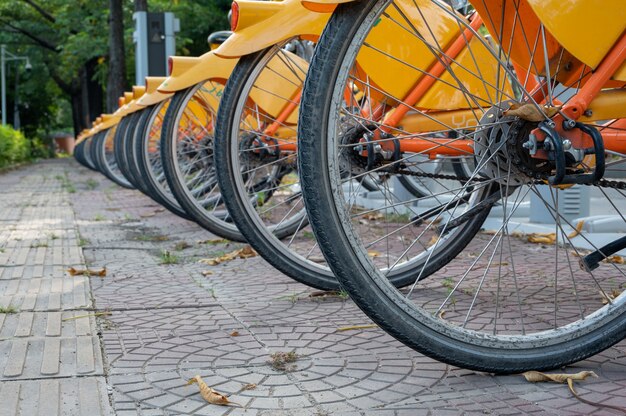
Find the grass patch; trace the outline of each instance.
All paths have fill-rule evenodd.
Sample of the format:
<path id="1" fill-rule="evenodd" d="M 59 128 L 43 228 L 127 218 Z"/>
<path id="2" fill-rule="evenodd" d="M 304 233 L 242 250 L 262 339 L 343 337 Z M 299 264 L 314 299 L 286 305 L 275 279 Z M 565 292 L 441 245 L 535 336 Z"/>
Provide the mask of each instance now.
<path id="1" fill-rule="evenodd" d="M 185 241 L 182 241 L 175 244 L 174 250 L 179 251 L 181 251 L 191 247 L 191 245 Z"/>
<path id="2" fill-rule="evenodd" d="M 30 248 L 44 248 L 48 247 L 48 243 L 46 242 L 38 242 L 36 243 L 31 243 Z"/>
<path id="3" fill-rule="evenodd" d="M 13 314 L 18 313 L 18 311 L 14 306 L 10 305 L 9 305 L 5 307 L 4 306 L 0 306 L 0 314 Z"/>
<path id="4" fill-rule="evenodd" d="M 99 222 L 100 221 L 104 221 L 106 218 L 101 214 L 96 214 L 93 219 L 93 221 Z"/>
<path id="5" fill-rule="evenodd" d="M 61 183 L 61 187 L 67 191 L 69 193 L 75 193 L 76 189 L 74 185 L 69 178 L 67 170 L 63 175 L 55 175 L 55 179 L 59 180 Z"/>
<path id="6" fill-rule="evenodd" d="M 180 258 L 176 255 L 172 253 L 167 250 L 163 250 L 161 253 L 160 258 L 160 264 L 165 264 L 163 265 L 172 264 L 176 264 L 179 262 Z"/>
<path id="7" fill-rule="evenodd" d="M 169 237 L 165 235 L 147 235 L 143 234 L 133 238 L 137 241 L 152 242 L 164 241 L 168 241 Z"/>
<path id="8" fill-rule="evenodd" d="M 94 190 L 99 184 L 100 183 L 92 178 L 89 178 L 86 182 L 85 180 L 85 184 L 89 190 Z"/>

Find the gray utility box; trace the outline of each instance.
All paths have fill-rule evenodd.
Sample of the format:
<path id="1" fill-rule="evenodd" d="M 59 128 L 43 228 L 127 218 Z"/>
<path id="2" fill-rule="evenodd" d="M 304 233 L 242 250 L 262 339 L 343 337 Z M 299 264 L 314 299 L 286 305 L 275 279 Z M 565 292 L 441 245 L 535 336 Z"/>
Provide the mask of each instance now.
<path id="1" fill-rule="evenodd" d="M 570 221 L 576 218 L 585 217 L 589 216 L 590 208 L 590 186 L 584 186 L 576 185 L 570 188 L 558 190 L 558 203 L 559 207 L 558 211 L 562 217 Z M 556 189 L 551 190 L 549 186 L 545 185 L 536 186 L 539 196 L 531 191 L 530 217 L 530 221 L 535 223 L 554 224 L 555 222 L 554 202 L 557 194 Z M 546 202 L 552 208 L 550 209 L 546 206 Z"/>
<path id="2" fill-rule="evenodd" d="M 173 13 L 158 13 L 136 12 L 132 15 L 135 22 L 135 30 L 133 38 L 135 44 L 136 60 L 136 78 L 135 85 L 144 85 L 145 77 L 150 76 L 167 76 L 167 59 L 175 54 L 175 33 L 180 32 L 180 24 L 178 19 L 176 19 Z"/>

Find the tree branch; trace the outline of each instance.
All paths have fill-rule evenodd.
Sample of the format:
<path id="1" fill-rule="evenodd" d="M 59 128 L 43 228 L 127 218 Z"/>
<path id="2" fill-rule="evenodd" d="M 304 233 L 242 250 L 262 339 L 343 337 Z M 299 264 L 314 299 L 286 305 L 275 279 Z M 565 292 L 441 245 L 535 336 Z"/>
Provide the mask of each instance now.
<path id="1" fill-rule="evenodd" d="M 12 24 L 4 19 L 0 19 L 0 23 L 2 23 L 7 26 L 13 29 L 34 41 L 39 44 L 39 45 L 56 53 L 57 53 L 57 46 L 31 33 L 26 30 Z"/>
<path id="2" fill-rule="evenodd" d="M 40 6 L 33 1 L 31 0 L 22 0 L 33 8 L 47 20 L 53 23 L 56 23 L 56 19 L 49 13 Z"/>

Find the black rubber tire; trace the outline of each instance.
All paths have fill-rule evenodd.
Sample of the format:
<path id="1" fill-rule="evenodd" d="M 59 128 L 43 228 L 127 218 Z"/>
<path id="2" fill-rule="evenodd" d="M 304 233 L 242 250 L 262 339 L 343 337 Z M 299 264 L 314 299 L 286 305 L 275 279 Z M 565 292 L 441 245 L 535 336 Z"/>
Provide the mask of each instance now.
<path id="1" fill-rule="evenodd" d="M 106 155 L 106 141 L 109 134 L 114 134 L 107 131 L 107 133 L 100 137 L 98 142 L 96 142 L 95 152 L 95 156 L 98 165 L 101 171 L 105 176 L 118 185 L 128 189 L 135 189 L 135 187 L 128 181 L 119 168 L 117 169 L 110 165 Z"/>
<path id="2" fill-rule="evenodd" d="M 235 241 L 247 242 L 234 224 L 211 214 L 197 206 L 186 188 L 183 178 L 179 178 L 177 173 L 176 146 L 179 119 L 179 115 L 184 109 L 201 83 L 175 93 L 170 100 L 163 123 L 161 137 L 161 159 L 169 188 L 180 205 L 193 220 L 205 229 L 220 237 Z"/>
<path id="3" fill-rule="evenodd" d="M 154 180 L 154 174 L 150 173 L 154 168 L 145 155 L 146 142 L 149 138 L 150 125 L 153 118 L 162 108 L 162 104 L 158 104 L 145 109 L 136 122 L 137 126 L 133 134 L 132 140 L 128 140 L 126 153 L 130 171 L 135 177 L 140 178 L 144 192 L 156 202 L 162 205 L 172 213 L 182 218 L 193 221 L 193 220 L 179 204 L 168 189 L 163 189 L 161 185 Z M 168 196 L 166 192 L 170 192 Z"/>
<path id="4" fill-rule="evenodd" d="M 94 167 L 97 171 L 104 175 L 104 172 L 100 164 L 98 152 L 100 146 L 105 136 L 109 129 L 102 131 L 97 134 L 93 137 L 89 147 L 89 156 L 90 160 Z"/>
<path id="5" fill-rule="evenodd" d="M 85 145 L 85 141 L 81 141 L 78 145 L 77 144 L 74 150 L 74 156 L 77 161 L 82 165 L 88 168 L 89 169 L 93 169 L 87 163 L 84 156 Z"/>
<path id="6" fill-rule="evenodd" d="M 244 86 L 266 54 L 271 52 L 273 48 L 269 48 L 241 58 L 230 76 L 223 94 L 218 113 L 218 119 L 216 131 L 216 139 L 214 143 L 216 169 L 221 191 L 228 209 L 239 229 L 251 246 L 267 261 L 278 270 L 296 280 L 309 286 L 324 290 L 337 290 L 339 285 L 333 274 L 327 267 L 313 266 L 296 256 L 286 254 L 287 247 L 281 244 L 278 239 L 291 235 L 295 230 L 285 229 L 274 237 L 268 236 L 269 232 L 259 220 L 250 216 L 246 208 L 249 203 L 247 199 L 243 201 L 241 195 L 237 190 L 237 182 L 235 177 L 240 175 L 238 168 L 233 166 L 231 156 L 231 137 L 230 133 L 239 121 L 235 111 Z"/>
<path id="7" fill-rule="evenodd" d="M 121 119 L 116 128 L 114 139 L 114 154 L 118 167 L 127 181 L 133 185 L 136 189 L 143 190 L 138 180 L 134 177 L 129 169 L 127 157 L 125 150 L 126 150 L 125 144 L 127 140 L 127 134 L 128 130 L 132 131 L 135 119 L 135 114 L 132 114 Z"/>
<path id="8" fill-rule="evenodd" d="M 622 340 L 626 334 L 626 314 L 608 314 L 606 324 L 574 339 L 557 339 L 555 344 L 547 346 L 536 344 L 531 348 L 523 349 L 519 346 L 509 345 L 510 349 L 480 346 L 451 337 L 430 327 L 416 318 L 414 311 L 388 282 L 380 278 L 357 259 L 361 253 L 352 246 L 349 236 L 342 231 L 341 220 L 336 207 L 331 198 L 332 190 L 328 171 L 320 168 L 328 164 L 326 148 L 329 123 L 328 108 L 341 63 L 357 31 L 378 15 L 375 7 L 380 0 L 367 0 L 339 5 L 325 29 L 317 48 L 305 86 L 299 122 L 299 161 L 304 193 L 310 219 L 319 243 L 330 265 L 343 286 L 361 309 L 387 332 L 407 345 L 426 355 L 447 363 L 471 369 L 496 373 L 516 373 L 528 370 L 543 370 L 557 368 L 590 356 Z"/>
<path id="9" fill-rule="evenodd" d="M 145 182 L 144 175 L 137 168 L 136 160 L 133 156 L 134 145 L 137 139 L 137 134 L 140 121 L 145 111 L 145 109 L 136 112 L 128 116 L 130 119 L 122 140 L 122 145 L 121 154 L 116 155 L 116 160 L 120 158 L 126 162 L 124 162 L 125 170 L 129 173 L 127 178 L 135 187 L 135 188 L 154 200 L 154 196 L 150 194 Z"/>
<path id="10" fill-rule="evenodd" d="M 94 171 L 98 171 L 92 158 L 91 152 L 95 139 L 99 135 L 97 134 L 87 139 L 83 142 L 83 147 L 82 156 L 85 162 L 87 167 Z"/>

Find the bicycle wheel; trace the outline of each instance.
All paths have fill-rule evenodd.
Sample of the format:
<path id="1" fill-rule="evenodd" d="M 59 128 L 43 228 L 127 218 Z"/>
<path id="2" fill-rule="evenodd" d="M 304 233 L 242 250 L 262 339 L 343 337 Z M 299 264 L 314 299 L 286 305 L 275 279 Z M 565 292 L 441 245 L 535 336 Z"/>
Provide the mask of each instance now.
<path id="1" fill-rule="evenodd" d="M 512 70 L 511 55 L 513 40 L 491 32 L 502 48 L 495 48 L 480 35 L 486 32 L 473 15 L 470 20 L 436 1 L 370 0 L 339 5 L 321 38 L 307 78 L 299 124 L 299 160 L 306 206 L 316 236 L 333 272 L 360 308 L 385 330 L 409 346 L 429 356 L 454 365 L 489 372 L 518 372 L 559 367 L 592 355 L 623 339 L 626 333 L 625 267 L 618 259 L 598 263 L 592 272 L 578 268 L 579 259 L 604 244 L 584 227 L 577 227 L 562 209 L 565 189 L 540 186 L 558 171 L 555 162 L 530 157 L 531 131 L 545 124 L 508 111 L 511 101 L 526 103 L 548 121 L 547 108 L 536 104 L 533 80 L 549 105 L 567 101 L 563 86 L 576 93 L 582 78 L 565 83 L 563 49 L 544 53 L 543 47 L 525 49 L 530 76 Z M 375 173 L 414 175 L 412 156 L 435 156 L 467 153 L 466 179 L 455 175 L 435 175 L 437 183 L 424 198 L 394 198 L 394 189 L 382 189 L 378 207 L 366 209 L 349 183 L 354 176 Z M 516 233 L 512 217 L 530 195 L 534 195 L 554 222 L 547 240 Z M 602 215 L 610 215 L 616 228 L 626 230 L 622 208 L 624 179 L 590 185 L 592 194 L 605 200 Z M 507 21 L 518 25 L 514 33 L 532 45 L 555 45 L 541 25 L 533 26 L 512 4 Z M 390 284 L 386 275 L 406 262 L 419 266 L 412 285 L 400 291 Z M 568 170 L 579 175 L 594 172 L 596 161 L 568 152 Z M 348 144 L 342 136 L 347 124 L 363 124 L 366 134 Z M 495 201 L 503 207 L 491 217 L 490 233 L 477 233 Z M 362 218 L 379 212 L 381 224 L 361 223 Z M 461 126 L 451 121 L 451 112 L 467 117 Z M 458 132 L 458 138 L 442 142 L 437 135 Z M 491 29 L 501 27 L 492 21 L 499 16 L 492 14 L 486 23 Z M 384 218 L 393 211 L 404 213 L 390 222 Z M 396 124 L 392 114 L 409 109 Z M 624 163 L 623 155 L 614 154 L 612 164 Z M 458 54 L 449 48 L 460 41 Z M 410 95 L 421 84 L 421 94 Z"/>
<path id="2" fill-rule="evenodd" d="M 289 46 L 302 40 L 296 39 L 242 58 L 229 79 L 219 111 L 215 146 L 218 177 L 225 201 L 233 219 L 250 244 L 273 266 L 298 281 L 317 288 L 331 290 L 339 288 L 339 284 L 325 263 L 308 223 L 300 190 L 296 153 L 296 125 L 298 105 L 298 95 L 301 90 L 308 65 L 306 60 L 291 52 Z M 365 177 L 354 176 L 356 187 L 364 192 L 376 190 L 389 183 L 386 175 L 372 175 Z M 413 281 L 413 271 L 410 266 L 397 268 L 388 276 L 392 283 L 401 287 Z"/>
<path id="3" fill-rule="evenodd" d="M 133 133 L 136 128 L 137 113 L 134 113 L 121 119 L 115 128 L 115 133 L 113 137 L 114 149 L 114 156 L 118 167 L 122 173 L 125 179 L 135 187 L 143 192 L 144 188 L 139 177 L 135 177 L 131 171 L 127 151 L 127 146 L 128 142 L 133 140 Z"/>
<path id="4" fill-rule="evenodd" d="M 112 181 L 125 188 L 134 189 L 134 187 L 126 178 L 122 173 L 117 163 L 114 147 L 116 132 L 116 127 L 112 127 L 102 136 L 99 139 L 94 148 L 95 152 L 94 155 L 101 172 Z"/>
<path id="5" fill-rule="evenodd" d="M 145 110 L 144 114 L 138 119 L 136 132 L 132 144 L 128 150 L 129 159 L 133 161 L 130 169 L 133 174 L 142 178 L 148 195 L 176 215 L 186 219 L 193 220 L 182 208 L 171 192 L 167 182 L 162 164 L 160 148 L 163 119 L 168 106 L 169 101 L 166 100 Z"/>
<path id="6" fill-rule="evenodd" d="M 236 226 L 232 222 L 224 205 L 217 182 L 213 160 L 213 140 L 216 108 L 224 85 L 216 81 L 208 80 L 176 93 L 170 100 L 163 122 L 160 147 L 162 164 L 169 188 L 181 207 L 202 227 L 221 237 L 236 241 L 245 241 Z"/>
<path id="7" fill-rule="evenodd" d="M 286 42 L 241 58 L 227 82 L 219 109 L 215 145 L 215 165 L 222 195 L 234 222 L 251 246 L 267 261 L 279 270 L 298 281 L 317 288 L 329 290 L 338 288 L 338 284 L 330 270 L 325 264 L 311 232 L 300 193 L 294 151 L 280 151 L 279 145 L 295 145 L 298 98 L 294 98 L 302 88 L 308 65 L 307 61 L 285 48 L 290 42 Z M 291 103 L 295 104 L 290 111 L 279 114 Z M 292 43 L 302 43 L 297 38 Z"/>
<path id="8" fill-rule="evenodd" d="M 85 141 L 90 139 L 87 139 L 77 144 L 75 148 L 74 155 L 75 159 L 82 165 L 90 169 L 92 168 L 87 164 L 84 154 L 85 145 Z"/>
<path id="9" fill-rule="evenodd" d="M 116 155 L 116 160 L 122 160 L 124 165 L 125 177 L 135 188 L 151 198 L 156 199 L 150 193 L 145 180 L 143 172 L 140 171 L 137 165 L 137 159 L 134 153 L 134 149 L 135 145 L 138 140 L 138 132 L 140 128 L 140 122 L 146 109 L 136 112 L 127 116 L 129 119 L 126 127 L 121 136 L 116 136 L 116 145 L 119 141 L 120 150 Z M 159 203 L 160 201 L 155 201 Z"/>

